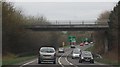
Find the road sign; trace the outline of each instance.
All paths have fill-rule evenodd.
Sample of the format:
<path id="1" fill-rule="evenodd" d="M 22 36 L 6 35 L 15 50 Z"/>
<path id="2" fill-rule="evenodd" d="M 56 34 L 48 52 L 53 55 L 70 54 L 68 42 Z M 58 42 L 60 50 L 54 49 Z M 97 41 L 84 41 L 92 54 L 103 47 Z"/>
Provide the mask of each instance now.
<path id="1" fill-rule="evenodd" d="M 68 41 L 71 42 L 76 42 L 76 37 L 74 36 L 68 36 Z"/>
<path id="2" fill-rule="evenodd" d="M 89 38 L 86 38 L 82 37 L 80 38 L 81 42 L 88 42 L 92 39 Z"/>

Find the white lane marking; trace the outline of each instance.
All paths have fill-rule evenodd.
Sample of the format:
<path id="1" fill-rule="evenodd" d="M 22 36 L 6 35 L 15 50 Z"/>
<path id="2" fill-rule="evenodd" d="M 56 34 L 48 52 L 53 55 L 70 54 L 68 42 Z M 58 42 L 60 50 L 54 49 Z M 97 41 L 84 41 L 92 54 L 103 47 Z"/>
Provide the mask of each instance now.
<path id="1" fill-rule="evenodd" d="M 58 60 L 58 62 L 61 66 L 62 63 L 60 62 L 61 56 Z"/>
<path id="2" fill-rule="evenodd" d="M 63 67 L 65 66 L 60 62 L 60 61 L 62 57 L 65 53 L 58 59 L 58 63 Z M 68 57 L 69 54 L 68 54 L 65 59 L 67 62 L 68 63 L 71 65 L 74 65 L 76 67 L 77 67 L 77 66 L 68 61 L 67 57 Z"/>
<path id="3" fill-rule="evenodd" d="M 62 67 L 64 67 L 60 61 L 62 57 L 64 54 L 63 55 L 59 57 L 58 62 Z"/>
<path id="4" fill-rule="evenodd" d="M 26 65 L 30 64 L 36 61 L 36 59 L 34 60 L 21 65 L 20 67 L 22 67 Z"/>
<path id="5" fill-rule="evenodd" d="M 64 59 L 68 62 L 66 63 L 69 63 L 70 65 L 74 65 L 73 64 L 69 62 L 67 58 Z"/>
<path id="6" fill-rule="evenodd" d="M 75 65 L 68 61 L 67 57 L 70 55 L 68 54 L 65 59 L 70 65 L 74 65 L 75 67 L 79 67 Z"/>

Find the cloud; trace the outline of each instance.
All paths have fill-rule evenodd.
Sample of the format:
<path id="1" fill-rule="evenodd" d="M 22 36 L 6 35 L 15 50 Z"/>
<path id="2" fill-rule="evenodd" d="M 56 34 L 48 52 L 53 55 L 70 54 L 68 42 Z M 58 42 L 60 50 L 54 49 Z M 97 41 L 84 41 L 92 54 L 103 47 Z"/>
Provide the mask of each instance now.
<path id="1" fill-rule="evenodd" d="M 16 2 L 15 4 L 16 8 L 19 7 L 23 8 L 25 16 L 26 15 L 30 15 L 35 16 L 39 14 L 39 15 L 43 15 L 44 16 L 49 20 L 92 20 L 98 18 L 99 14 L 107 10 L 112 10 L 116 3 L 112 2 L 103 2 L 105 3 L 101 2 L 71 2 L 73 3 L 65 2 L 60 3 L 52 2 L 46 2 L 48 3 L 42 2 L 33 2 L 35 3 L 27 2 Z"/>

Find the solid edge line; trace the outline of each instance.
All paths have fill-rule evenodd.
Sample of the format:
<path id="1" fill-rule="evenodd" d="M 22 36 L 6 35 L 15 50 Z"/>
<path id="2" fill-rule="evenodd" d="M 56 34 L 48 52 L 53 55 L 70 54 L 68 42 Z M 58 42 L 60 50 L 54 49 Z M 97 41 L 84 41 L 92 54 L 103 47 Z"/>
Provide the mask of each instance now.
<path id="1" fill-rule="evenodd" d="M 64 67 L 60 61 L 61 58 L 64 54 L 63 55 L 59 57 L 58 62 L 62 67 Z"/>
<path id="2" fill-rule="evenodd" d="M 65 59 L 69 64 L 74 66 L 77 67 L 79 66 L 77 66 L 72 63 L 68 61 L 68 58 L 69 54 L 68 54 Z"/>
<path id="3" fill-rule="evenodd" d="M 75 65 L 71 63 L 71 61 L 70 63 L 66 57 L 65 60 L 71 65 Z"/>
<path id="4" fill-rule="evenodd" d="M 36 61 L 36 59 L 34 60 L 23 64 L 19 67 L 22 67 L 26 65 L 30 64 Z"/>

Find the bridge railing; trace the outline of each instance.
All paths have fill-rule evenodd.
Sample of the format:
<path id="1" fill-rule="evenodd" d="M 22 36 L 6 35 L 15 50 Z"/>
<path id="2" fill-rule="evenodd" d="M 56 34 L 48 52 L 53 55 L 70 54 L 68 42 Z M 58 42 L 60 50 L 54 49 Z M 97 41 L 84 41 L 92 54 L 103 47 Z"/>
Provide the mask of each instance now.
<path id="1" fill-rule="evenodd" d="M 67 24 L 63 25 L 64 24 L 60 25 L 62 24 L 55 25 L 57 24 L 54 24 L 50 25 L 35 25 L 27 26 L 27 28 L 33 28 L 31 27 L 36 28 L 50 28 L 48 27 L 52 28 L 56 27 L 54 28 L 57 28 L 61 27 L 59 28 L 63 27 L 67 28 L 70 27 L 68 28 L 72 27 L 70 28 L 75 27 L 87 27 L 85 28 L 90 27 L 110 27 L 108 25 L 104 24 L 69 24 L 71 25 Z"/>
<path id="2" fill-rule="evenodd" d="M 104 23 L 94 22 L 70 22 L 72 21 L 66 22 L 61 22 L 55 21 L 57 22 L 50 22 L 50 24 L 35 24 L 23 26 L 27 28 L 33 28 L 31 27 L 39 28 L 37 27 L 41 28 L 44 27 L 42 28 L 53 27 L 109 27 L 108 23 Z"/>
<path id="3" fill-rule="evenodd" d="M 61 22 L 55 21 L 57 22 L 49 22 L 53 25 L 108 25 L 108 23 L 106 22 L 102 23 L 98 22 L 70 22 L 72 21 L 66 22 Z"/>

